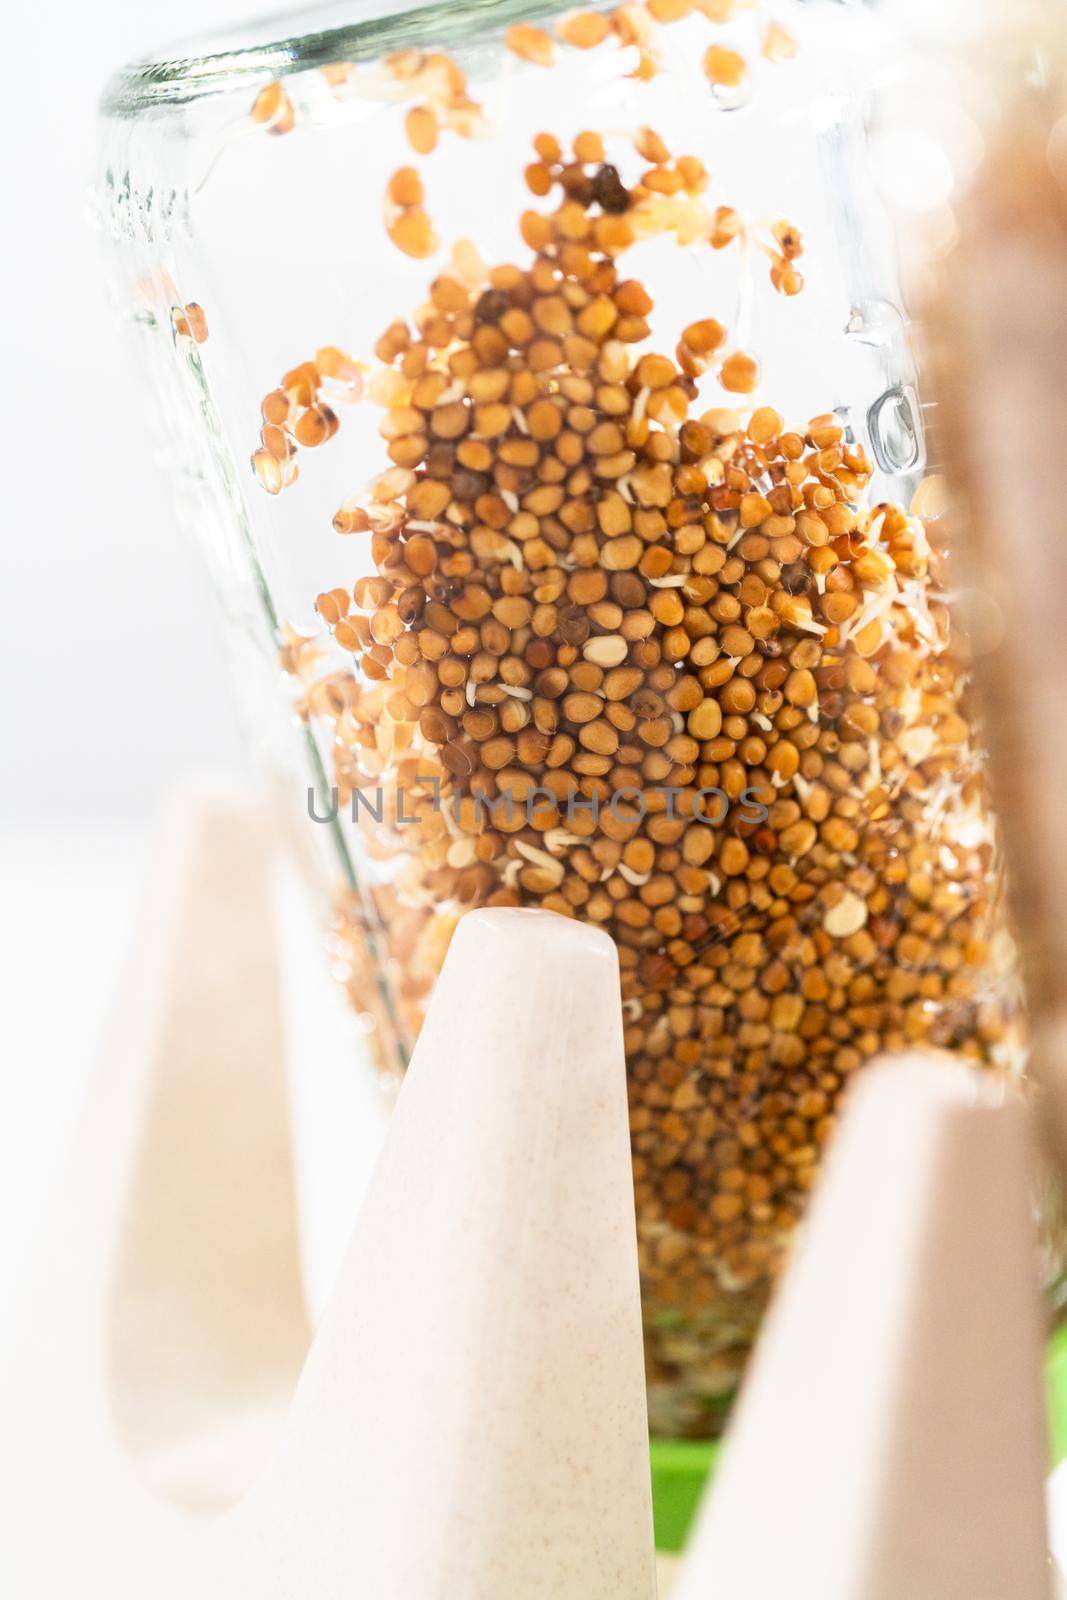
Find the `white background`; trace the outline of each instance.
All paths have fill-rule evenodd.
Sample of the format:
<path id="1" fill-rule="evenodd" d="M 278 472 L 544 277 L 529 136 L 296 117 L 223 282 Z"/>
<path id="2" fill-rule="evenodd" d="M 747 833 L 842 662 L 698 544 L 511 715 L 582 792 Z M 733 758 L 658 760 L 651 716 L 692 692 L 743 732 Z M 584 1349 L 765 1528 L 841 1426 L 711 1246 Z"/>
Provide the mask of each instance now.
<path id="1" fill-rule="evenodd" d="M 241 19 L 257 8 L 246 0 L 62 0 L 9 0 L 4 9 L 5 54 L 0 109 L 4 219 L 0 229 L 0 302 L 2 306 L 3 524 L 0 539 L 0 993 L 0 1054 L 5 1109 L 0 1121 L 0 1308 L 11 1285 L 73 1110 L 128 931 L 147 831 L 167 787 L 191 769 L 239 766 L 239 735 L 222 665 L 213 596 L 193 553 L 183 547 L 148 437 L 133 364 L 108 315 L 101 246 L 89 225 L 87 197 L 94 170 L 95 104 L 113 68 L 172 36 Z"/>

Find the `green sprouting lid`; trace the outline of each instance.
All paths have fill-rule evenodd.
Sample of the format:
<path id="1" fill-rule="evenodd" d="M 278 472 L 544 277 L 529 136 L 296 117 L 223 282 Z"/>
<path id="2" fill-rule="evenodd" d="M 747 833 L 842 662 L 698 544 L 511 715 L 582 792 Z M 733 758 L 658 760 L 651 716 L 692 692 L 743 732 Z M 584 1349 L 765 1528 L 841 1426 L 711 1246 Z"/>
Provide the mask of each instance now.
<path id="1" fill-rule="evenodd" d="M 683 1548 L 705 1485 L 712 1471 L 720 1447 L 717 1441 L 704 1441 L 653 1439 L 651 1445 L 651 1467 L 656 1544 L 659 1551 L 673 1553 Z M 1066 1322 L 1055 1331 L 1048 1345 L 1046 1375 L 1051 1466 L 1056 1467 L 1067 1458 L 1067 1326 Z"/>

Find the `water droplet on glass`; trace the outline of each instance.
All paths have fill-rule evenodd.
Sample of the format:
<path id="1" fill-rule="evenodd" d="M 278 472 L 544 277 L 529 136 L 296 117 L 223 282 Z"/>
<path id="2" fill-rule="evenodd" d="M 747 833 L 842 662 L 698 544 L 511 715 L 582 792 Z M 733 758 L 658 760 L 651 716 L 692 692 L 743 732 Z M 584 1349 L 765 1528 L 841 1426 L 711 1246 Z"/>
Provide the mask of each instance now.
<path id="1" fill-rule="evenodd" d="M 887 474 L 900 474 L 921 470 L 925 461 L 925 443 L 918 398 L 912 386 L 896 385 L 887 390 L 871 405 L 868 415 L 868 428 L 877 464 Z"/>
<path id="2" fill-rule="evenodd" d="M 889 346 L 902 330 L 904 321 L 901 311 L 891 302 L 879 299 L 866 299 L 856 303 L 853 307 L 845 329 L 846 335 L 864 344 L 878 347 Z"/>

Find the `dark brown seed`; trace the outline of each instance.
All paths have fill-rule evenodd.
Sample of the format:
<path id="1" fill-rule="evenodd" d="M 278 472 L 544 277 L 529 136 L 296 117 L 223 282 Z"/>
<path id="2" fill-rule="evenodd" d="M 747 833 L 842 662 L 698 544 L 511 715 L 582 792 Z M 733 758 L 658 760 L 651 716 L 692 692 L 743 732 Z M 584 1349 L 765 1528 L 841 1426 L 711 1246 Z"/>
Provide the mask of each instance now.
<path id="1" fill-rule="evenodd" d="M 805 590 L 811 580 L 811 571 L 804 562 L 794 562 L 783 568 L 780 581 L 783 587 L 790 594 L 798 594 Z"/>
<path id="2" fill-rule="evenodd" d="M 490 288 L 482 293 L 475 306 L 475 315 L 477 320 L 483 322 L 497 322 L 511 307 L 510 298 L 504 291 Z"/>
<path id="3" fill-rule="evenodd" d="M 612 214 L 621 214 L 629 210 L 631 203 L 631 195 L 622 183 L 618 170 L 613 164 L 605 163 L 598 170 L 593 179 L 593 197 L 605 212 Z"/>
<path id="4" fill-rule="evenodd" d="M 490 481 L 487 475 L 463 469 L 453 473 L 450 480 L 450 487 L 454 498 L 464 504 L 471 504 L 481 495 L 489 491 Z"/>

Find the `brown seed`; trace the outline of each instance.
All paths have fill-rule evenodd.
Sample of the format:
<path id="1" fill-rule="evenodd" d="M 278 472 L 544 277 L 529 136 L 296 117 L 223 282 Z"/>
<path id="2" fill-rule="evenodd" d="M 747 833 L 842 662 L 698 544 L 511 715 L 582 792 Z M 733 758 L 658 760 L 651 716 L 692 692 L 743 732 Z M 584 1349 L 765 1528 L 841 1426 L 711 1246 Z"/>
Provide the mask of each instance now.
<path id="1" fill-rule="evenodd" d="M 562 157 L 562 147 L 554 135 L 542 131 L 536 135 L 533 141 L 534 148 L 540 159 L 550 165 L 559 163 Z"/>
<path id="2" fill-rule="evenodd" d="M 282 427 L 267 424 L 261 431 L 260 436 L 263 446 L 277 459 L 282 462 L 289 460 L 293 455 L 295 448 L 292 440 Z"/>
<path id="3" fill-rule="evenodd" d="M 506 30 L 504 42 L 506 47 L 521 58 L 534 64 L 545 67 L 551 67 L 555 60 L 555 48 L 551 37 L 544 30 L 528 24 L 521 23 L 513 25 Z"/>
<path id="4" fill-rule="evenodd" d="M 791 671 L 784 686 L 785 697 L 790 704 L 799 707 L 806 707 L 815 703 L 818 697 L 816 682 L 811 672 L 805 669 Z"/>
<path id="5" fill-rule="evenodd" d="M 438 140 L 439 128 L 437 117 L 428 106 L 414 106 L 407 111 L 405 119 L 405 132 L 411 146 L 418 154 L 429 155 L 435 148 Z"/>
<path id="6" fill-rule="evenodd" d="M 589 722 L 600 716 L 604 703 L 598 695 L 582 692 L 576 692 L 563 697 L 563 711 L 568 720 L 580 724 Z"/>
<path id="7" fill-rule="evenodd" d="M 593 197 L 608 216 L 622 216 L 631 206 L 631 195 L 622 183 L 618 170 L 613 164 L 605 163 L 598 170 L 593 179 L 592 187 Z M 603 248 L 608 248 L 608 240 L 602 235 L 600 241 Z"/>
<path id="8" fill-rule="evenodd" d="M 687 725 L 690 734 L 695 738 L 702 741 L 717 738 L 722 726 L 722 714 L 720 706 L 715 699 L 708 698 L 703 700 L 688 714 Z"/>
<path id="9" fill-rule="evenodd" d="M 575 137 L 573 147 L 575 159 L 582 163 L 602 163 L 605 158 L 605 151 L 603 141 L 600 135 L 594 131 L 583 131 Z"/>
<path id="10" fill-rule="evenodd" d="M 751 492 L 741 495 L 740 514 L 740 523 L 743 528 L 751 528 L 759 525 L 772 515 L 772 506 L 763 494 Z"/>
<path id="11" fill-rule="evenodd" d="M 562 415 L 559 407 L 550 400 L 543 399 L 534 402 L 526 414 L 527 423 L 531 437 L 542 442 L 554 439 L 559 433 L 562 427 Z"/>
<path id="12" fill-rule="evenodd" d="M 323 444 L 336 430 L 337 420 L 335 413 L 328 406 L 317 404 L 308 408 L 298 419 L 294 431 L 297 442 L 302 446 L 310 448 Z"/>
<path id="13" fill-rule="evenodd" d="M 600 718 L 580 728 L 579 743 L 586 749 L 595 754 L 603 756 L 611 756 L 617 751 L 619 744 L 619 735 L 606 718 Z"/>
<path id="14" fill-rule="evenodd" d="M 771 282 L 777 291 L 790 297 L 800 293 L 804 286 L 804 278 L 801 272 L 784 257 L 773 260 L 770 272 Z"/>
<path id="15" fill-rule="evenodd" d="M 425 197 L 424 185 L 415 167 L 405 166 L 398 169 L 391 178 L 387 187 L 388 199 L 395 205 L 405 207 L 422 205 Z"/>
<path id="16" fill-rule="evenodd" d="M 684 619 L 685 609 L 677 591 L 668 589 L 658 591 L 651 596 L 649 602 L 649 609 L 656 621 L 662 626 L 669 628 L 677 628 Z"/>
<path id="17" fill-rule="evenodd" d="M 261 486 L 270 494 L 279 494 L 285 483 L 282 465 L 267 449 L 256 449 L 251 458 L 252 467 Z"/>
<path id="18" fill-rule="evenodd" d="M 746 714 L 754 708 L 756 701 L 756 692 L 751 682 L 747 679 L 735 676 L 725 683 L 719 693 L 719 702 L 722 710 L 729 714 Z"/>
<path id="19" fill-rule="evenodd" d="M 700 194 L 707 187 L 708 173 L 702 162 L 696 157 L 689 155 L 681 155 L 676 162 L 676 169 L 688 194 L 693 195 Z"/>
<path id="20" fill-rule="evenodd" d="M 733 352 L 723 363 L 719 376 L 722 386 L 730 392 L 743 393 L 752 393 L 759 385 L 759 366 L 753 357 L 743 352 Z"/>
<path id="21" fill-rule="evenodd" d="M 641 127 L 634 136 L 634 146 L 643 159 L 656 165 L 664 165 L 670 161 L 671 155 L 669 148 L 657 132 L 649 127 Z"/>
<path id="22" fill-rule="evenodd" d="M 682 342 L 699 355 L 707 355 L 712 353 L 722 345 L 726 337 L 726 330 L 720 322 L 713 318 L 707 318 L 690 324 L 682 331 Z"/>
<path id="23" fill-rule="evenodd" d="M 797 52 L 796 40 L 781 24 L 775 22 L 769 25 L 764 35 L 761 48 L 764 56 L 772 62 L 779 63 L 794 58 Z"/>
<path id="24" fill-rule="evenodd" d="M 636 567 L 642 552 L 641 540 L 634 536 L 630 535 L 607 540 L 601 550 L 601 561 L 606 570 L 616 572 L 625 571 Z"/>
<path id="25" fill-rule="evenodd" d="M 799 767 L 799 754 L 795 745 L 786 740 L 780 740 L 769 753 L 768 764 L 775 773 L 783 780 L 792 779 Z"/>
<path id="26" fill-rule="evenodd" d="M 747 431 L 750 438 L 757 444 L 766 444 L 778 438 L 783 426 L 783 417 L 771 407 L 762 407 L 754 411 L 749 423 Z"/>
<path id="27" fill-rule="evenodd" d="M 470 427 L 471 413 L 461 400 L 434 408 L 430 418 L 430 430 L 435 437 L 448 440 L 458 439 Z"/>
<path id="28" fill-rule="evenodd" d="M 720 206 L 716 211 L 709 240 L 714 249 L 724 249 L 744 232 L 744 219 L 735 208 L 728 206 Z"/>
<path id="29" fill-rule="evenodd" d="M 825 521 L 816 512 L 800 511 L 796 518 L 796 534 L 812 547 L 820 547 L 826 545 L 829 540 L 829 530 Z"/>
<path id="30" fill-rule="evenodd" d="M 404 211 L 388 225 L 388 233 L 391 240 L 403 253 L 418 259 L 422 259 L 434 254 L 439 247 L 439 240 L 427 214 L 417 206 Z"/>
<path id="31" fill-rule="evenodd" d="M 365 510 L 354 503 L 346 502 L 335 514 L 332 525 L 337 533 L 344 535 L 355 533 L 366 532 L 370 526 L 370 520 Z"/>
<path id="32" fill-rule="evenodd" d="M 608 672 L 602 686 L 606 699 L 619 702 L 629 697 L 643 682 L 644 674 L 639 668 L 621 667 Z"/>
<path id="33" fill-rule="evenodd" d="M 513 421 L 510 407 L 499 402 L 474 406 L 474 432 L 482 438 L 490 439 L 506 433 Z"/>
<path id="34" fill-rule="evenodd" d="M 272 125 L 275 129 L 288 131 L 293 122 L 292 104 L 280 80 L 273 80 L 257 94 L 250 112 L 252 122 Z"/>
<path id="35" fill-rule="evenodd" d="M 318 595 L 315 602 L 317 610 L 327 624 L 333 626 L 346 617 L 350 609 L 351 598 L 347 591 L 342 589 L 337 589 Z"/>
<path id="36" fill-rule="evenodd" d="M 196 302 L 189 302 L 184 307 L 184 321 L 182 331 L 188 334 L 196 344 L 203 344 L 209 338 L 206 316 L 201 306 Z"/>
<path id="37" fill-rule="evenodd" d="M 744 57 L 737 52 L 724 46 L 713 45 L 706 52 L 704 58 L 704 72 L 713 85 L 731 88 L 736 88 L 743 84 L 747 76 L 748 69 Z"/>
<path id="38" fill-rule="evenodd" d="M 728 876 L 738 876 L 744 872 L 749 863 L 749 852 L 742 840 L 728 836 L 723 841 L 719 851 L 718 862 L 724 874 Z"/>
<path id="39" fill-rule="evenodd" d="M 803 253 L 803 238 L 799 226 L 785 218 L 780 218 L 772 225 L 772 231 L 783 257 L 791 261 Z"/>
<path id="40" fill-rule="evenodd" d="M 650 354 L 642 357 L 638 363 L 635 376 L 639 385 L 655 390 L 664 388 L 671 384 L 676 376 L 676 368 L 667 358 L 654 354 Z"/>
<path id="41" fill-rule="evenodd" d="M 647 317 L 653 309 L 653 300 L 643 285 L 634 278 L 618 282 L 614 291 L 613 298 L 620 312 L 630 316 Z"/>
<path id="42" fill-rule="evenodd" d="M 525 181 L 532 194 L 543 197 L 549 194 L 553 185 L 553 177 L 550 168 L 542 163 L 530 163 L 525 170 Z M 552 231 L 549 224 L 549 239 Z M 541 219 L 538 215 L 538 220 L 544 220 L 547 224 L 547 219 Z"/>
<path id="43" fill-rule="evenodd" d="M 567 15 L 559 20 L 556 25 L 557 33 L 564 42 L 578 49 L 589 49 L 594 48 L 605 40 L 611 32 L 611 26 L 608 17 L 594 13 L 577 11 Z"/>
<path id="44" fill-rule="evenodd" d="M 868 910 L 866 902 L 858 895 L 846 893 L 824 914 L 822 926 L 826 932 L 835 938 L 844 938 L 859 932 L 866 924 L 868 919 Z"/>
<path id="45" fill-rule="evenodd" d="M 424 536 L 415 536 L 407 541 L 404 547 L 404 556 L 405 562 L 411 571 L 421 577 L 425 577 L 434 571 L 437 563 L 437 555 L 433 540 Z"/>
<path id="46" fill-rule="evenodd" d="M 486 741 L 481 747 L 479 752 L 481 761 L 485 767 L 492 771 L 500 770 L 505 767 L 514 759 L 515 745 L 510 737 L 500 736 Z"/>
<path id="47" fill-rule="evenodd" d="M 587 641 L 583 648 L 583 655 L 585 659 L 603 668 L 613 668 L 619 666 L 626 658 L 629 648 L 627 641 L 618 634 L 611 634 L 597 636 Z"/>
<path id="48" fill-rule="evenodd" d="M 839 417 L 832 413 L 827 413 L 813 418 L 808 424 L 807 437 L 814 448 L 821 451 L 839 444 L 843 436 L 843 426 Z"/>
<path id="49" fill-rule="evenodd" d="M 525 626 L 530 620 L 532 609 L 530 602 L 522 596 L 504 596 L 493 604 L 493 615 L 509 629 L 517 629 Z"/>
<path id="50" fill-rule="evenodd" d="M 288 396 L 283 389 L 278 389 L 267 395 L 262 402 L 261 409 L 265 423 L 276 425 L 282 425 L 288 422 L 291 408 L 291 404 Z"/>

